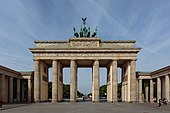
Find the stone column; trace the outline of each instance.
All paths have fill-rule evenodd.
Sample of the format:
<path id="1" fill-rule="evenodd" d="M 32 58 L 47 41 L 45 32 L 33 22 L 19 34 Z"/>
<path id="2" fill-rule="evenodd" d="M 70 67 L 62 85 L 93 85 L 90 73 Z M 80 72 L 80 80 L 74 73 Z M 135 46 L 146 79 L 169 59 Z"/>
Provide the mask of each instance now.
<path id="1" fill-rule="evenodd" d="M 157 79 L 157 102 L 160 98 L 161 100 L 161 78 L 159 76 Z"/>
<path id="2" fill-rule="evenodd" d="M 92 101 L 95 102 L 99 102 L 99 90 L 100 86 L 99 73 L 99 61 L 97 60 L 95 60 L 93 64 L 93 91 L 92 95 L 93 97 Z"/>
<path id="3" fill-rule="evenodd" d="M 28 79 L 28 102 L 31 102 L 31 79 Z"/>
<path id="4" fill-rule="evenodd" d="M 122 100 L 124 103 L 125 99 L 125 87 L 122 83 Z"/>
<path id="5" fill-rule="evenodd" d="M 165 97 L 168 101 L 169 103 L 170 100 L 170 96 L 169 98 L 170 94 L 170 86 L 169 86 L 170 84 L 169 79 L 169 75 L 166 75 L 165 78 Z"/>
<path id="6" fill-rule="evenodd" d="M 129 85 L 125 84 L 125 102 L 129 101 L 128 100 L 128 86 Z"/>
<path id="7" fill-rule="evenodd" d="M 71 60 L 70 65 L 70 102 L 76 102 L 77 100 L 77 70 L 76 61 L 75 60 Z"/>
<path id="8" fill-rule="evenodd" d="M 1 88 L 2 92 L 1 90 L 1 96 L 2 102 L 5 102 L 6 94 L 6 88 L 5 75 L 1 75 L 2 79 L 1 77 Z"/>
<path id="9" fill-rule="evenodd" d="M 133 59 L 130 63 L 130 101 L 132 102 L 136 102 L 137 96 L 136 88 L 137 90 L 136 86 L 137 88 L 136 83 L 136 79 L 137 81 L 136 76 L 136 61 L 134 60 Z"/>
<path id="10" fill-rule="evenodd" d="M 10 77 L 9 80 L 9 102 L 13 102 L 13 77 Z"/>
<path id="11" fill-rule="evenodd" d="M 116 102 L 117 100 L 117 61 L 112 61 L 111 66 L 112 71 L 111 72 L 111 102 Z"/>
<path id="12" fill-rule="evenodd" d="M 139 79 L 139 102 L 142 103 L 143 103 L 142 92 L 142 79 Z"/>
<path id="13" fill-rule="evenodd" d="M 153 81 L 154 80 L 150 79 L 150 102 L 153 103 Z"/>
<path id="14" fill-rule="evenodd" d="M 146 101 L 147 103 L 149 98 L 148 97 L 148 90 L 149 92 L 148 87 L 148 82 L 146 82 L 145 93 L 146 99 Z"/>
<path id="15" fill-rule="evenodd" d="M 34 62 L 34 101 L 36 102 L 40 102 L 40 61 L 36 60 Z"/>
<path id="16" fill-rule="evenodd" d="M 17 101 L 20 102 L 20 80 L 21 79 L 17 78 Z"/>
<path id="17" fill-rule="evenodd" d="M 25 93 L 24 88 L 25 90 L 25 85 L 24 85 L 25 83 L 25 79 L 22 79 L 21 84 L 22 82 L 22 102 L 26 101 L 25 100 Z"/>
<path id="18" fill-rule="evenodd" d="M 56 71 L 58 71 L 57 67 L 58 69 L 57 65 L 59 65 L 56 63 L 59 63 L 55 60 L 53 60 L 52 65 L 52 101 L 53 103 L 58 102 L 58 72 Z"/>

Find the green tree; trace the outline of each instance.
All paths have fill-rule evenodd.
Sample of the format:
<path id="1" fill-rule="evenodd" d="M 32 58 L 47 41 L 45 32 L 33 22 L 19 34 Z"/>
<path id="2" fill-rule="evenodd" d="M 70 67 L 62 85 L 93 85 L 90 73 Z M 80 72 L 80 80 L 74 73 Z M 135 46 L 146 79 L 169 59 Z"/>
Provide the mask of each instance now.
<path id="1" fill-rule="evenodd" d="M 100 86 L 100 97 L 106 97 L 106 95 L 105 95 L 107 92 L 107 85 L 104 85 Z"/>
<path id="2" fill-rule="evenodd" d="M 64 85 L 66 84 L 63 84 L 63 98 L 70 98 L 70 85 L 68 84 Z"/>
<path id="3" fill-rule="evenodd" d="M 52 96 L 52 82 L 48 82 L 48 98 L 50 98 L 51 100 Z"/>
<path id="4" fill-rule="evenodd" d="M 122 83 L 118 83 L 118 89 L 117 94 L 118 92 L 118 97 L 120 100 L 121 96 L 121 91 Z"/>

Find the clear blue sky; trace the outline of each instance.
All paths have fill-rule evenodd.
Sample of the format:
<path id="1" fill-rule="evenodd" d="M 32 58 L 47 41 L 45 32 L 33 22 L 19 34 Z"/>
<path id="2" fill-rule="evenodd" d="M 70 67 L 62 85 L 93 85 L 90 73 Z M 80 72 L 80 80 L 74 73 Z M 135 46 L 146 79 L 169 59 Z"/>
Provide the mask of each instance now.
<path id="1" fill-rule="evenodd" d="M 31 53 L 28 48 L 34 47 L 34 40 L 67 40 L 74 35 L 73 34 L 72 27 L 75 26 L 77 28 L 82 25 L 81 17 L 87 17 L 87 24 L 93 28 L 98 25 L 98 36 L 102 38 L 102 40 L 137 40 L 137 46 L 142 48 L 141 52 L 138 54 L 137 67 L 137 71 L 152 71 L 166 66 L 170 64 L 170 4 L 170 0 L 0 0 L 0 64 L 7 67 L 20 71 L 29 71 L 34 69 L 33 64 L 33 58 Z M 91 69 L 80 69 L 78 73 L 79 73 L 79 90 L 87 93 L 91 91 Z M 106 70 L 101 68 L 101 84 L 106 83 L 106 76 L 105 78 Z M 64 74 L 64 83 L 69 83 L 69 69 L 65 69 Z"/>

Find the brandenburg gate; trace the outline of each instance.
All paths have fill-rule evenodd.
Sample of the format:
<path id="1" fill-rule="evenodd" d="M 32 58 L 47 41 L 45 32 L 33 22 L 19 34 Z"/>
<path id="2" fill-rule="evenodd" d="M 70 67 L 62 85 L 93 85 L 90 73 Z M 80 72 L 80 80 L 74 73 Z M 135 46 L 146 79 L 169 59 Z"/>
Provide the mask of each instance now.
<path id="1" fill-rule="evenodd" d="M 117 69 L 119 66 L 122 70 L 122 99 L 127 102 L 133 102 L 138 100 L 137 91 L 136 65 L 137 55 L 141 48 L 135 48 L 135 41 L 130 40 L 126 41 L 125 40 L 121 41 L 122 40 L 114 41 L 102 41 L 101 38 L 93 37 L 81 37 L 77 38 L 70 38 L 69 41 L 35 41 L 35 48 L 30 48 L 30 50 L 33 54 L 34 64 L 34 101 L 38 102 L 43 101 L 48 101 L 48 68 L 52 67 L 52 102 L 58 102 L 63 100 L 63 67 L 70 67 L 70 102 L 77 102 L 77 67 L 92 67 L 92 102 L 99 102 L 99 91 L 100 87 L 99 68 L 102 67 L 107 67 L 107 101 L 112 102 L 117 101 L 117 73 Z"/>
<path id="2" fill-rule="evenodd" d="M 75 27 L 73 27 L 74 34 L 74 38 L 70 38 L 69 41 L 35 41 L 35 48 L 30 48 L 30 50 L 33 54 L 34 60 L 34 102 L 47 101 L 48 99 L 48 68 L 52 67 L 52 102 L 57 102 L 63 100 L 63 67 L 70 67 L 70 102 L 77 102 L 77 86 L 78 88 L 77 79 L 77 71 L 78 67 L 92 67 L 92 102 L 99 102 L 99 91 L 100 87 L 99 68 L 102 67 L 107 67 L 107 101 L 112 102 L 117 101 L 117 87 L 118 89 L 117 82 L 118 84 L 117 77 L 117 69 L 118 67 L 122 68 L 122 99 L 126 102 L 133 102 L 138 100 L 137 92 L 138 86 L 137 88 L 136 68 L 136 64 L 137 54 L 141 49 L 135 47 L 135 41 L 120 41 L 122 40 L 116 41 L 102 41 L 101 38 L 97 38 L 97 26 L 92 35 L 90 31 L 90 27 L 86 28 L 86 18 L 82 18 L 84 27 L 81 27 L 79 33 L 77 32 Z"/>

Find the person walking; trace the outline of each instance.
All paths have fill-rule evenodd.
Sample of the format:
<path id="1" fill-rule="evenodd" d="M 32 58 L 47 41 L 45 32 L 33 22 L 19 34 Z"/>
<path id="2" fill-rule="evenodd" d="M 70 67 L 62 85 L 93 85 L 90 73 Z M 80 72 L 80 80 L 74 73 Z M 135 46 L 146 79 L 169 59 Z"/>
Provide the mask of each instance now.
<path id="1" fill-rule="evenodd" d="M 159 108 L 161 108 L 161 99 L 159 99 L 158 102 Z"/>

